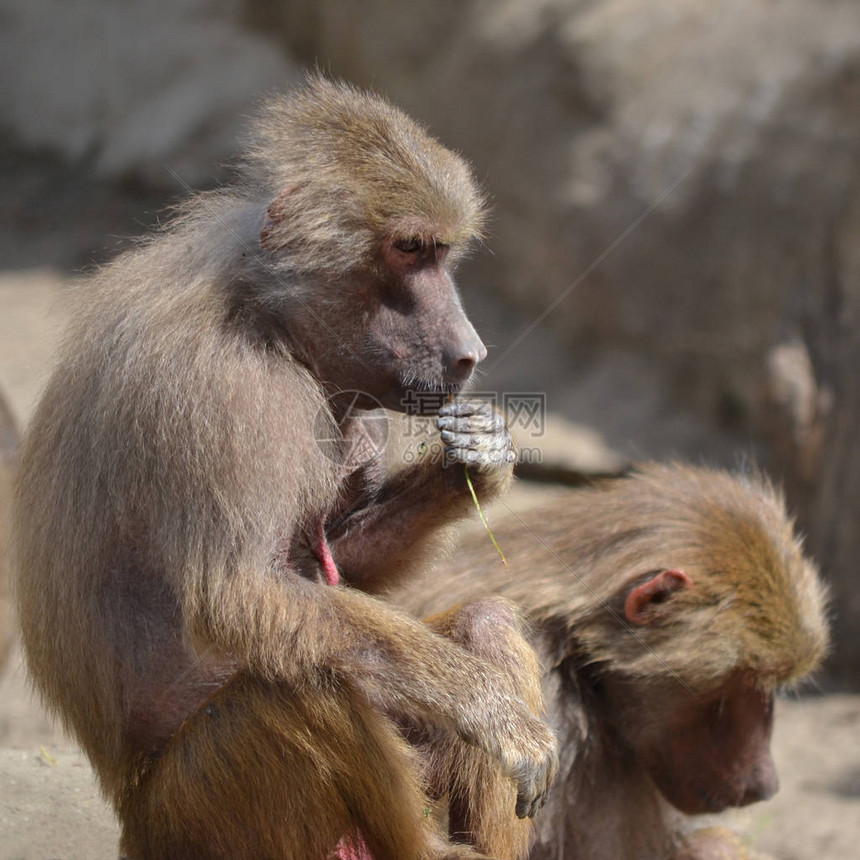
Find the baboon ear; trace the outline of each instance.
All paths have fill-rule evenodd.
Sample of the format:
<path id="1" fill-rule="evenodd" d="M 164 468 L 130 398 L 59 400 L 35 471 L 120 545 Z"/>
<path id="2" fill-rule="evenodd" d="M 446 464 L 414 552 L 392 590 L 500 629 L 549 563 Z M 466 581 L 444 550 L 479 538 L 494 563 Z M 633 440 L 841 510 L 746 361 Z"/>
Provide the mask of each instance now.
<path id="1" fill-rule="evenodd" d="M 296 184 L 285 188 L 274 198 L 267 208 L 265 217 L 260 234 L 260 246 L 267 250 L 276 250 L 281 244 L 278 234 L 278 227 L 288 214 L 290 203 L 290 198 L 298 187 Z"/>
<path id="2" fill-rule="evenodd" d="M 627 596 L 624 606 L 624 612 L 627 622 L 639 626 L 646 625 L 654 621 L 656 616 L 648 611 L 652 606 L 665 602 L 677 591 L 691 587 L 693 582 L 684 571 L 677 569 L 667 569 L 659 572 L 645 582 L 635 587 Z"/>

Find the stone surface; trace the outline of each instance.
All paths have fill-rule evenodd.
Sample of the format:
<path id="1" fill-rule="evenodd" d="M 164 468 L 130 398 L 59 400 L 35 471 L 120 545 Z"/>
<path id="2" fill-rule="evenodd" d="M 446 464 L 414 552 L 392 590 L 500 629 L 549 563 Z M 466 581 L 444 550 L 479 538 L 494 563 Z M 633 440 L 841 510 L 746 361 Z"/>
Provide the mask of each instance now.
<path id="1" fill-rule="evenodd" d="M 214 172 L 235 150 L 243 115 L 250 112 L 263 91 L 288 84 L 297 74 L 282 52 L 262 34 L 246 32 L 239 23 L 240 4 L 231 0 L 183 0 L 155 3 L 139 0 L 117 4 L 91 0 L 66 4 L 40 0 L 5 0 L 0 17 L 0 110 L 8 130 L 24 145 L 54 151 L 105 176 L 133 176 L 173 188 L 210 181 Z"/>

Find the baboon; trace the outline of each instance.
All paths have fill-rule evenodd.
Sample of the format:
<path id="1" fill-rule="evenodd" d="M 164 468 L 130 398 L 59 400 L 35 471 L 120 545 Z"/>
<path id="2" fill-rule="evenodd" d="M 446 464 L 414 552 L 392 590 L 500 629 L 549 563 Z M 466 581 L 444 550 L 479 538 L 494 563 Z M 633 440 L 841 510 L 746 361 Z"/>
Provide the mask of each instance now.
<path id="1" fill-rule="evenodd" d="M 673 464 L 643 466 L 629 476 L 602 482 L 588 489 L 555 491 L 547 501 L 522 513 L 509 513 L 492 522 L 494 533 L 508 560 L 505 570 L 484 533 L 469 535 L 442 569 L 407 586 L 394 599 L 414 612 L 425 613 L 456 600 L 499 594 L 521 606 L 534 629 L 533 641 L 544 664 L 543 697 L 561 746 L 560 776 L 537 820 L 531 860 L 661 860 L 735 860 L 749 856 L 735 835 L 721 828 L 693 833 L 696 816 L 765 799 L 777 791 L 777 773 L 769 751 L 774 691 L 805 677 L 819 664 L 828 644 L 824 592 L 812 562 L 803 555 L 780 494 L 759 477 Z M 493 792 L 491 777 L 482 788 L 485 798 Z"/>
<path id="2" fill-rule="evenodd" d="M 456 395 L 487 351 L 464 313 L 449 271 L 482 229 L 483 201 L 464 162 L 381 98 L 317 77 L 265 107 L 235 185 L 189 202 L 165 231 L 105 267 L 81 290 L 59 361 L 25 439 L 15 517 L 20 615 L 29 670 L 44 698 L 78 737 L 121 821 L 121 851 L 132 858 L 323 858 L 373 855 L 374 860 L 477 856 L 469 846 L 450 843 L 433 816 L 422 759 L 404 738 L 426 726 L 481 747 L 516 786 L 509 816 L 533 816 L 557 767 L 556 744 L 520 674 L 505 671 L 516 655 L 529 653 L 515 613 L 504 601 L 488 600 L 422 624 L 373 595 L 445 545 L 445 528 L 472 510 L 464 467 L 485 499 L 501 491 L 510 478 L 514 449 L 504 422 L 482 404 Z M 390 475 L 382 468 L 380 406 L 399 411 L 416 392 L 440 396 L 439 424 L 450 465 L 424 461 Z"/>
<path id="3" fill-rule="evenodd" d="M 17 453 L 18 436 L 16 423 L 11 410 L 0 392 L 0 673 L 7 662 L 12 640 L 12 621 L 8 595 L 9 537 L 9 521 L 12 498 L 12 482 Z"/>

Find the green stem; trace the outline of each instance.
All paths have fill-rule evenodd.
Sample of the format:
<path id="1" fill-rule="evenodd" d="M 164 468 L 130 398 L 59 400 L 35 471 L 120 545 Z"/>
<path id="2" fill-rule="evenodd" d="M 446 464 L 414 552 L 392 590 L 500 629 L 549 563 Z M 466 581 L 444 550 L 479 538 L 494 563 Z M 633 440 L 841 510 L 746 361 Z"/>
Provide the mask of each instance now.
<path id="1" fill-rule="evenodd" d="M 476 493 L 469 472 L 468 468 L 464 463 L 464 471 L 467 485 L 471 494 L 474 503 L 483 524 L 490 538 L 504 565 L 508 567 L 506 558 L 494 536 Z"/>

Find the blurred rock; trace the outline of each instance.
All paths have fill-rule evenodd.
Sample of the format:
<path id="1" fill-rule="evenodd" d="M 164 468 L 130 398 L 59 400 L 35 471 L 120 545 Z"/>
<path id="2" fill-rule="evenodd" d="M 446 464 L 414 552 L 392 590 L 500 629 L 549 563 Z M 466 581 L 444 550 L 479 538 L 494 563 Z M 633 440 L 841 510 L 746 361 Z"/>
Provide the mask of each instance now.
<path id="1" fill-rule="evenodd" d="M 526 479 L 576 484 L 601 476 L 617 474 L 625 468 L 626 463 L 623 457 L 607 445 L 602 435 L 594 428 L 569 421 L 558 415 L 546 414 L 536 431 L 523 423 L 509 420 L 518 449 L 517 475 Z"/>
<path id="2" fill-rule="evenodd" d="M 857 527 L 860 500 L 860 315 L 860 196 L 855 195 L 838 231 L 833 234 L 827 287 L 809 284 L 803 294 L 802 330 L 821 397 L 817 424 L 809 444 L 783 465 L 791 482 L 801 482 L 802 524 L 808 533 L 808 542 L 830 581 L 834 636 L 831 670 L 841 687 L 854 690 L 860 689 L 860 578 L 857 571 L 860 554 L 860 531 Z M 816 457 L 814 471 L 810 474 L 803 456 L 811 448 Z"/>
<path id="3" fill-rule="evenodd" d="M 234 153 L 243 118 L 264 90 L 287 85 L 295 76 L 294 68 L 285 60 L 282 51 L 262 35 L 245 32 L 236 20 L 241 4 L 232 0 L 176 0 L 172 1 L 130 0 L 119 4 L 90 0 L 64 4 L 43 0 L 4 0 L 0 16 L 0 106 L 6 127 L 23 144 L 58 152 L 67 158 L 91 164 L 99 175 L 133 176 L 167 187 L 207 183 L 221 163 Z"/>
<path id="4" fill-rule="evenodd" d="M 0 272 L 0 342 L 4 346 L 0 351 L 0 388 L 17 422 L 22 425 L 31 415 L 41 391 L 49 376 L 53 361 L 53 355 L 67 311 L 67 305 L 63 301 L 65 286 L 63 276 L 52 270 L 42 269 L 22 272 Z"/>
<path id="5" fill-rule="evenodd" d="M 802 338 L 795 336 L 775 346 L 768 355 L 766 364 L 767 372 L 763 397 L 764 432 L 768 441 L 772 458 L 772 467 L 779 473 L 804 522 L 808 520 L 811 495 L 820 473 L 826 423 L 833 410 L 833 392 L 819 383 L 808 349 Z"/>

